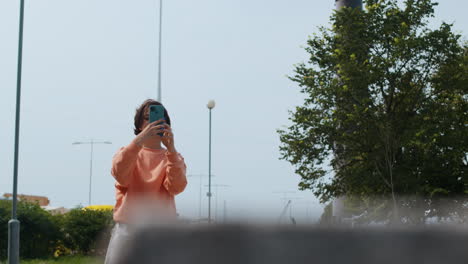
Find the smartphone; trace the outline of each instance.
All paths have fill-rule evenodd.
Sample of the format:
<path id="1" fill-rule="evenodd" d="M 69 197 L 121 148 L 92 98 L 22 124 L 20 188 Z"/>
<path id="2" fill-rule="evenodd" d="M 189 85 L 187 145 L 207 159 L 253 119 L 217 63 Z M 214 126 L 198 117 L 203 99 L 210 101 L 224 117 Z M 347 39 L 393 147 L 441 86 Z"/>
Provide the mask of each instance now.
<path id="1" fill-rule="evenodd" d="M 164 115 L 164 107 L 161 105 L 150 105 L 149 110 L 149 123 L 162 119 L 166 122 Z M 163 133 L 158 133 L 158 135 L 162 137 L 163 135 Z"/>

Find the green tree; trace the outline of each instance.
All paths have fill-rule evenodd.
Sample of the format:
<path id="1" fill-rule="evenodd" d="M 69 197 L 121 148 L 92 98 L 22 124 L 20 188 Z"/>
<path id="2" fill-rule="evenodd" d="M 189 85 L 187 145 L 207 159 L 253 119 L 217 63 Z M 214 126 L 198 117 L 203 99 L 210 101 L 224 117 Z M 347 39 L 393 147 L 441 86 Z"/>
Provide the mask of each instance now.
<path id="1" fill-rule="evenodd" d="M 363 200 L 372 197 L 389 197 L 394 211 L 403 213 L 406 209 L 420 206 L 420 200 L 424 201 L 423 217 L 428 216 L 427 210 L 438 215 L 451 213 L 442 211 L 435 201 L 439 198 L 467 197 L 468 191 L 467 165 L 468 161 L 468 47 L 460 41 L 461 36 L 453 32 L 450 24 L 442 23 L 438 29 L 429 29 L 428 24 L 429 18 L 433 17 L 435 4 L 430 0 L 406 0 L 401 8 L 395 0 L 366 0 L 364 10 L 344 8 L 331 16 L 332 28 L 321 27 L 320 32 L 309 39 L 306 51 L 311 55 L 308 62 L 297 65 L 291 80 L 298 83 L 306 97 L 303 106 L 298 106 L 291 114 L 292 125 L 284 130 L 279 130 L 281 158 L 293 164 L 302 179 L 298 187 L 303 190 L 310 189 L 323 203 L 343 195 Z M 399 199 L 403 195 L 416 196 L 422 199 Z"/>

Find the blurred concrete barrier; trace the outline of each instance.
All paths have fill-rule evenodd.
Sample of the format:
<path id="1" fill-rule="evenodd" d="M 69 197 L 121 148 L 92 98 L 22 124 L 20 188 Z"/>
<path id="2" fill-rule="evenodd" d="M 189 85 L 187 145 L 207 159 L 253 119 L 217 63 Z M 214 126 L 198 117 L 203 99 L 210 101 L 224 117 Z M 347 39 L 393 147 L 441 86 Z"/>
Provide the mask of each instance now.
<path id="1" fill-rule="evenodd" d="M 468 263 L 468 233 L 461 229 L 341 229 L 270 227 L 236 225 L 214 226 L 195 226 L 149 227 L 138 230 L 122 251 L 118 264 L 130 263 L 185 264 L 189 263 L 194 264 L 247 264 L 254 263 L 277 264 L 308 263 L 347 264 L 419 264 L 443 264 Z"/>

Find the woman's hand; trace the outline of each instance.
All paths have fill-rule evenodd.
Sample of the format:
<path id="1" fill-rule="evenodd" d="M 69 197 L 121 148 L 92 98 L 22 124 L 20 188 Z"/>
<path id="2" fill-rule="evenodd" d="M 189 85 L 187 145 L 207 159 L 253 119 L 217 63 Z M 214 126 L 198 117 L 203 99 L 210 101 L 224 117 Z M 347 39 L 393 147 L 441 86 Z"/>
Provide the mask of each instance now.
<path id="1" fill-rule="evenodd" d="M 169 152 L 176 152 L 175 146 L 174 143 L 174 135 L 171 128 L 169 124 L 164 123 L 163 126 L 164 127 L 163 131 L 163 135 L 161 140 L 162 142 Z"/>
<path id="2" fill-rule="evenodd" d="M 155 137 L 160 137 L 163 144 L 169 152 L 176 152 L 174 144 L 174 136 L 171 127 L 162 119 L 148 124 L 144 128 L 135 138 L 135 143 L 140 146 L 149 145 L 151 144 Z"/>
<path id="3" fill-rule="evenodd" d="M 152 122 L 146 125 L 140 133 L 136 136 L 135 141 L 136 144 L 141 146 L 151 144 L 151 141 L 153 141 L 155 136 L 159 136 L 158 133 L 163 133 L 164 130 L 166 125 L 165 124 L 163 119 Z"/>

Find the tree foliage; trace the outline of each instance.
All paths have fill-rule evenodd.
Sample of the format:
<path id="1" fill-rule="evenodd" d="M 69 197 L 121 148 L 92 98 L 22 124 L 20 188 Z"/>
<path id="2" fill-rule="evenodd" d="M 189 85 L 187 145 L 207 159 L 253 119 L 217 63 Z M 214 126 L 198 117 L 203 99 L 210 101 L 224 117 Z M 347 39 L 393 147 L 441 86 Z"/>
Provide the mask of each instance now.
<path id="1" fill-rule="evenodd" d="M 301 176 L 300 189 L 309 189 L 324 202 L 343 195 L 357 197 L 392 196 L 394 205 L 405 206 L 405 202 L 397 200 L 396 196 L 413 195 L 427 199 L 467 196 L 468 192 L 467 166 L 468 162 L 468 49 L 466 43 L 461 42 L 461 36 L 453 32 L 452 25 L 443 23 L 436 29 L 429 28 L 428 21 L 434 14 L 435 3 L 430 0 L 406 0 L 401 8 L 395 0 L 366 0 L 364 10 L 344 8 L 332 15 L 330 28 L 320 27 L 320 32 L 309 39 L 306 50 L 310 55 L 309 62 L 296 65 L 295 75 L 289 78 L 300 85 L 301 91 L 306 97 L 303 105 L 291 112 L 292 125 L 284 130 L 279 130 L 281 157 L 295 166 L 295 172 Z"/>

